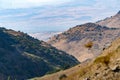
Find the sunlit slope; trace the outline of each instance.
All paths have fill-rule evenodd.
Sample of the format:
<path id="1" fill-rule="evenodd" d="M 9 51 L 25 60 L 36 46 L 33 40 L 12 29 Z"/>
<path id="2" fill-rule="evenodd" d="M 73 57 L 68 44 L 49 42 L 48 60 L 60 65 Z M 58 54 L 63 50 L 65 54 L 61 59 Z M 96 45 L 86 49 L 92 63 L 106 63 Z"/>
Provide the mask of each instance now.
<path id="1" fill-rule="evenodd" d="M 85 62 L 86 63 L 81 63 L 81 64 L 77 66 L 67 70 L 59 72 L 55 74 L 45 76 L 41 78 L 35 78 L 31 80 L 120 80 L 120 39 L 118 39 L 113 42 L 112 43 L 109 47 L 104 50 L 101 55 L 91 61 Z"/>

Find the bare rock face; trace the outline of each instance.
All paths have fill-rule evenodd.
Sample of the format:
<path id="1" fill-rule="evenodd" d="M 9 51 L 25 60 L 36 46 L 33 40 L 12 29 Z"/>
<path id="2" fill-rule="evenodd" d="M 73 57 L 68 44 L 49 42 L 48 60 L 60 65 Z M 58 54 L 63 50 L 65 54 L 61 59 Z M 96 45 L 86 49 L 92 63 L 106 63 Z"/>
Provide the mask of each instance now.
<path id="1" fill-rule="evenodd" d="M 110 17 L 103 20 L 101 20 L 97 22 L 96 23 L 103 26 L 107 26 L 111 28 L 111 27 L 114 28 L 120 28 L 120 11 L 115 15 Z"/>
<path id="2" fill-rule="evenodd" d="M 75 56 L 78 60 L 82 62 L 83 61 L 88 60 L 86 59 L 90 59 L 99 55 L 101 52 L 102 51 L 110 45 L 113 40 L 119 36 L 120 36 L 120 29 L 114 28 L 110 28 L 93 23 L 85 23 L 87 24 L 78 25 L 72 28 L 67 31 L 60 34 L 51 38 L 48 42 L 50 44 L 57 48 L 66 52 L 70 54 L 71 55 Z"/>

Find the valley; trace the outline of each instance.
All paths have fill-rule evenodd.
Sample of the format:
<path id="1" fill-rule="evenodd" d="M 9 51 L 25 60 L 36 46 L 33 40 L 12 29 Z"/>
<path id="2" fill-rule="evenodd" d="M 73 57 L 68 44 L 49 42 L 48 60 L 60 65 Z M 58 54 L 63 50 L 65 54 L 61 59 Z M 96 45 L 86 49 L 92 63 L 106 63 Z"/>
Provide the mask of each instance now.
<path id="1" fill-rule="evenodd" d="M 120 0 L 0 0 L 0 80 L 120 80 Z"/>
<path id="2" fill-rule="evenodd" d="M 84 24 L 78 25 L 62 33 L 50 38 L 48 41 L 48 43 L 59 49 L 64 51 L 71 55 L 72 55 L 78 59 L 81 63 L 82 64 L 76 65 L 76 66 L 66 70 L 60 71 L 56 73 L 48 75 L 46 75 L 42 77 L 36 77 L 29 80 L 119 80 L 120 78 L 120 64 L 119 57 L 120 59 L 119 53 L 120 47 L 119 49 L 120 43 L 120 31 L 119 27 L 109 27 L 105 26 L 95 23 L 86 23 Z M 114 20 L 117 21 L 114 23 L 119 23 L 119 19 L 118 21 Z M 119 15 L 118 13 L 114 16 L 118 15 L 117 16 Z"/>

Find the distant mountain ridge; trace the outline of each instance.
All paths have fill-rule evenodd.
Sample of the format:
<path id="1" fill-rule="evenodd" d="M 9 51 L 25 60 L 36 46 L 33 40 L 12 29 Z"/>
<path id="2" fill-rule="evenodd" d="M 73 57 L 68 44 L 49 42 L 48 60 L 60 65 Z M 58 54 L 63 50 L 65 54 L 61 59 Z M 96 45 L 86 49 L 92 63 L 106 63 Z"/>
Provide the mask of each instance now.
<path id="1" fill-rule="evenodd" d="M 29 35 L 40 40 L 46 41 L 50 39 L 49 38 L 53 36 L 61 33 L 60 31 L 50 31 L 46 32 L 42 32 L 34 33 L 29 33 Z"/>
<path id="2" fill-rule="evenodd" d="M 97 22 L 96 23 L 100 25 L 105 26 L 112 28 L 120 28 L 120 10 L 116 15 L 109 17 L 103 20 L 101 20 Z"/>
<path id="3" fill-rule="evenodd" d="M 45 42 L 41 41 L 38 40 L 33 38 L 26 34 L 21 32 L 17 32 L 13 30 L 2 28 L 0 28 L 0 80 L 8 80 L 6 79 L 13 80 L 26 80 L 26 79 L 38 76 L 42 76 L 48 73 L 50 73 L 65 69 L 73 66 L 79 63 L 73 56 L 69 55 L 62 51 L 58 50 L 55 48 L 51 46 Z"/>
<path id="4" fill-rule="evenodd" d="M 78 25 L 74 27 L 69 29 L 69 30 L 57 35 L 57 36 L 52 37 L 48 42 L 48 43 L 61 50 L 65 51 L 70 54 L 74 56 L 80 61 L 86 61 L 84 60 L 90 59 L 100 54 L 103 49 L 109 46 L 114 39 L 116 39 L 119 35 L 120 37 L 120 29 L 116 28 L 110 28 L 103 26 L 93 23 L 85 23 L 87 24 Z M 87 49 L 86 44 L 89 44 L 91 42 L 92 45 L 90 49 L 89 46 Z"/>

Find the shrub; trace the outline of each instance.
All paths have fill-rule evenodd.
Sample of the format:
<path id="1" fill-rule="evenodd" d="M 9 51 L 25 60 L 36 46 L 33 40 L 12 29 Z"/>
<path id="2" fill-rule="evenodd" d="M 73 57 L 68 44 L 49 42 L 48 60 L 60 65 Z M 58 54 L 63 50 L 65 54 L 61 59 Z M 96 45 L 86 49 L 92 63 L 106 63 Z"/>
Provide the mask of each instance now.
<path id="1" fill-rule="evenodd" d="M 101 63 L 106 65 L 107 66 L 108 65 L 110 61 L 110 57 L 108 56 L 102 56 L 97 58 L 96 58 L 94 62 L 97 63 Z"/>
<path id="2" fill-rule="evenodd" d="M 61 80 L 65 78 L 66 78 L 68 77 L 64 74 L 63 74 L 58 78 Z"/>
<path id="3" fill-rule="evenodd" d="M 85 44 L 85 47 L 90 49 L 91 47 L 92 49 L 93 44 L 92 40 L 91 42 L 90 40 L 89 42 Z"/>

